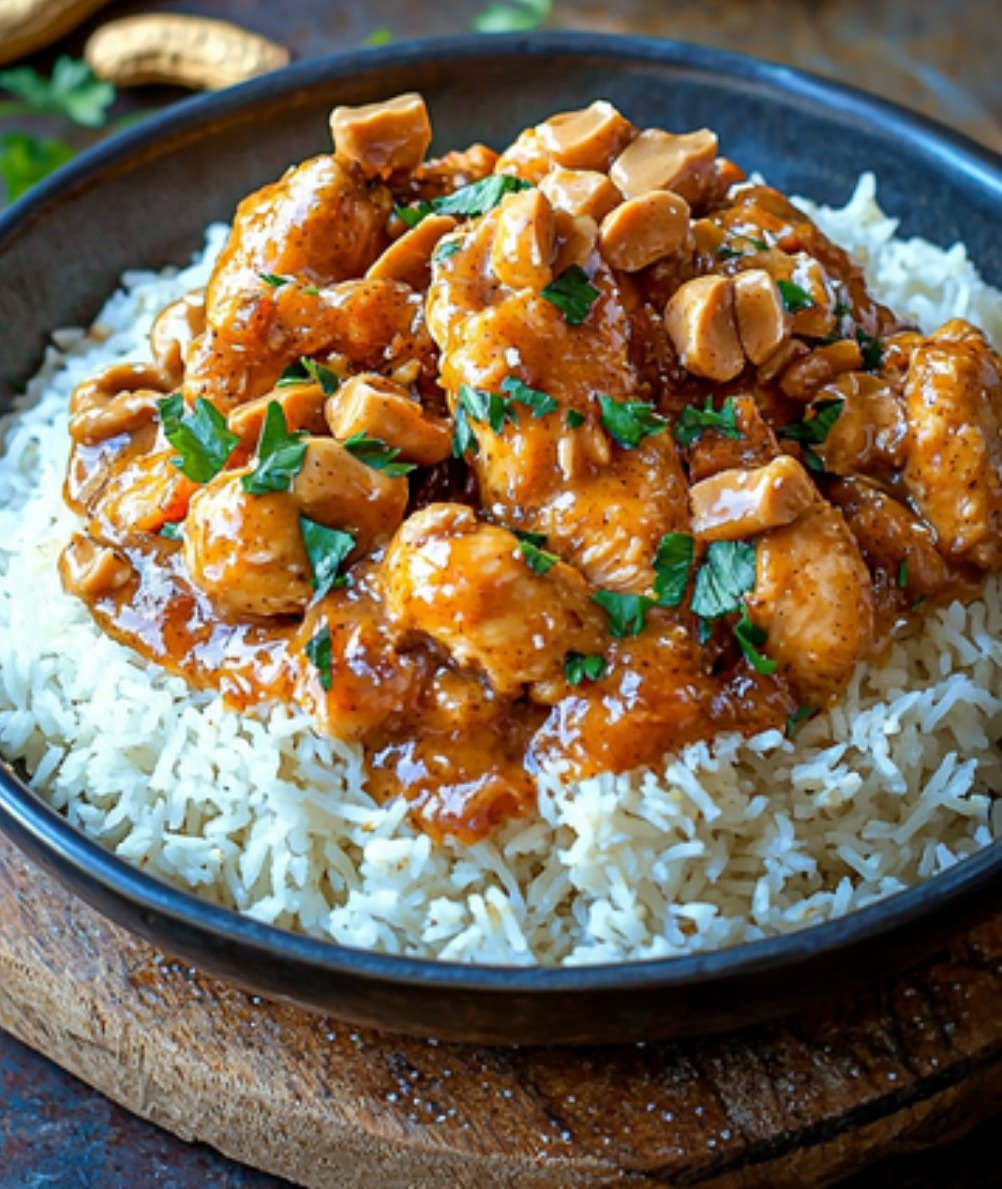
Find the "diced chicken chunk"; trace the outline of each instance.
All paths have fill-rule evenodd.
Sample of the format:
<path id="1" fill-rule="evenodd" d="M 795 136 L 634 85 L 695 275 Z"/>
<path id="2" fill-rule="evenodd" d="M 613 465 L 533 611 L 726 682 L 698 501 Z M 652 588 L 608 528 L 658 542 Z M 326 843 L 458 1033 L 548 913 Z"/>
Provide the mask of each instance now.
<path id="1" fill-rule="evenodd" d="M 183 379 L 186 355 L 193 340 L 205 330 L 205 299 L 204 290 L 195 290 L 165 307 L 155 320 L 150 335 L 151 349 L 155 360 L 171 385 L 177 387 Z"/>
<path id="2" fill-rule="evenodd" d="M 282 410 L 287 428 L 292 432 L 303 430 L 311 434 L 320 434 L 325 430 L 324 407 L 325 395 L 317 383 L 304 383 L 283 387 L 237 406 L 227 417 L 228 428 L 240 438 L 240 449 L 251 452 L 257 447 L 269 407 L 274 403 L 279 405 Z"/>
<path id="3" fill-rule="evenodd" d="M 432 214 L 425 217 L 417 226 L 410 229 L 392 243 L 370 267 L 366 274 L 366 278 L 398 280 L 419 291 L 427 287 L 431 274 L 431 257 L 439 241 L 458 226 L 456 220 L 449 216 Z"/>
<path id="4" fill-rule="evenodd" d="M 580 573 L 558 561 L 543 574 L 533 570 L 514 535 L 504 529 L 478 521 L 472 509 L 450 505 L 432 505 L 412 515 L 392 543 L 383 567 L 387 604 L 400 632 L 415 632 L 433 639 L 458 665 L 483 670 L 498 693 L 512 697 L 527 683 L 553 680 L 562 674 L 567 651 L 590 653 L 600 648 L 605 638 L 601 611 L 590 601 L 588 587 Z"/>
<path id="5" fill-rule="evenodd" d="M 169 392 L 169 383 L 161 370 L 153 364 L 127 364 L 117 363 L 77 386 L 71 397 L 70 435 L 75 441 L 85 445 L 94 445 L 125 433 L 129 433 L 155 420 L 158 402 Z"/>
<path id="6" fill-rule="evenodd" d="M 328 402 L 326 408 L 327 423 L 334 437 L 344 441 L 359 433 L 378 439 L 399 451 L 401 459 L 422 466 L 432 466 L 450 456 L 452 445 L 452 430 L 446 422 L 428 413 L 401 388 L 375 374 L 359 374 L 348 380 Z"/>
<path id="7" fill-rule="evenodd" d="M 789 455 L 781 455 L 764 466 L 751 470 L 737 469 L 725 470 L 694 484 L 689 493 L 692 512 L 692 530 L 694 535 L 707 541 L 722 540 L 741 540 L 793 522 L 821 499 L 817 489 L 800 463 Z"/>

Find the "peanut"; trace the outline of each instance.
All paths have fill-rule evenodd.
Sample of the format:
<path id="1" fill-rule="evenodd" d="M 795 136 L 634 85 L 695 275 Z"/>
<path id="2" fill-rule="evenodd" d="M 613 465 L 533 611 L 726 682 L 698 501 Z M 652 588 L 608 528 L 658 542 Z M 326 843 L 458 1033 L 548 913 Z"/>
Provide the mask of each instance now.
<path id="1" fill-rule="evenodd" d="M 88 40 L 84 53 L 87 62 L 98 76 L 118 86 L 137 86 L 147 84 L 166 84 L 198 89 L 221 89 L 282 67 L 288 63 L 290 55 L 284 47 L 224 21 L 171 14 L 151 14 L 124 18 L 103 24 Z"/>
<path id="2" fill-rule="evenodd" d="M 0 4 L 0 65 L 22 58 L 57 41 L 111 0 L 3 0 Z"/>

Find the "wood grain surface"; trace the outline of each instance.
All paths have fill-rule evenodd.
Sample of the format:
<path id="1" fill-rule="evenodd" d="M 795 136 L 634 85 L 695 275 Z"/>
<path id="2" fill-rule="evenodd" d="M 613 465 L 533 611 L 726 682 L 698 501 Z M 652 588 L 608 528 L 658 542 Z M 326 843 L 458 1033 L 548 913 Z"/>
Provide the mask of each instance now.
<path id="1" fill-rule="evenodd" d="M 1002 918 L 980 928 L 919 969 L 813 1014 L 703 1042 L 580 1050 L 508 1049 L 448 1045 L 357 1030 L 285 1005 L 266 1003 L 173 961 L 108 923 L 34 868 L 0 838 L 0 1025 L 133 1111 L 186 1139 L 200 1139 L 237 1159 L 307 1186 L 517 1187 L 684 1184 L 779 1187 L 830 1182 L 899 1151 L 942 1143 L 998 1112 L 1002 1103 Z"/>

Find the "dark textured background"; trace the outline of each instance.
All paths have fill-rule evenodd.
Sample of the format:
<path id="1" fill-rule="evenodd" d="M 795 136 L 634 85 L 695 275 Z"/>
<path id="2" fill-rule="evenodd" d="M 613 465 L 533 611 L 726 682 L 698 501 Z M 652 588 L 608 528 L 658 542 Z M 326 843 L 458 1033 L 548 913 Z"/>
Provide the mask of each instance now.
<path id="1" fill-rule="evenodd" d="M 701 42 L 783 61 L 855 84 L 914 107 L 1002 150 L 1002 29 L 998 0 L 815 0 L 616 0 L 556 0 L 548 26 L 649 34 Z M 242 1168 L 203 1147 L 191 1146 L 132 1116 L 0 1032 L 0 1189 L 43 1186 L 81 1186 L 120 1189 L 148 1186 L 248 1189 L 281 1185 L 276 1179 Z M 32 63 L 46 68 L 57 52 L 79 53 L 88 32 L 109 17 L 144 11 L 196 12 L 230 19 L 287 44 L 297 61 L 359 46 L 375 29 L 388 28 L 396 39 L 467 31 L 487 0 L 439 0 L 435 5 L 403 0 L 119 0 Z M 846 1184 L 846 1189 L 987 1189 L 1000 1183 L 997 1154 L 999 1120 L 935 1151 L 888 1161 Z M 176 93 L 158 89 L 124 97 L 117 109 L 123 112 L 168 103 Z"/>

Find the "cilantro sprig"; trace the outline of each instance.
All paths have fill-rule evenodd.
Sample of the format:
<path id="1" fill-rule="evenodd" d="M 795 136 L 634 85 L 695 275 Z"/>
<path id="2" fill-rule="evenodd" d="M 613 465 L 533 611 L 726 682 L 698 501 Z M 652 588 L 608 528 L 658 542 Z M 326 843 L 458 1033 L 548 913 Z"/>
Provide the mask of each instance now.
<path id="1" fill-rule="evenodd" d="M 680 605 L 685 595 L 692 569 L 695 550 L 694 538 L 690 534 L 679 532 L 669 532 L 663 536 L 658 546 L 653 562 L 655 573 L 654 592 L 660 605 L 675 607 Z"/>
<path id="2" fill-rule="evenodd" d="M 531 184 L 523 179 L 507 174 L 492 174 L 433 200 L 420 200 L 407 206 L 395 206 L 395 213 L 408 228 L 416 227 L 426 216 L 434 213 L 459 217 L 475 217 L 485 214 L 499 204 L 507 194 L 531 188 Z"/>
<path id="3" fill-rule="evenodd" d="M 518 418 L 515 406 L 519 404 L 530 409 L 535 420 L 559 409 L 558 402 L 550 395 L 527 385 L 517 377 L 508 376 L 501 383 L 502 393 L 497 393 L 467 385 L 460 385 L 454 417 L 453 455 L 458 458 L 468 452 L 474 454 L 478 453 L 478 444 L 470 424 L 470 420 L 488 426 L 496 434 L 502 433 L 506 424 L 517 423 Z"/>
<path id="4" fill-rule="evenodd" d="M 643 595 L 628 594 L 602 589 L 591 595 L 592 600 L 606 612 L 610 634 L 617 638 L 627 638 L 639 635 L 645 626 L 647 613 L 651 607 L 656 606 L 656 600 Z"/>
<path id="5" fill-rule="evenodd" d="M 267 408 L 257 450 L 257 460 L 253 471 L 241 477 L 241 485 L 247 493 L 256 495 L 289 490 L 303 463 L 306 450 L 305 431 L 290 432 L 281 404 L 277 401 L 271 401 Z"/>
<path id="6" fill-rule="evenodd" d="M 544 392 L 530 387 L 515 376 L 508 376 L 501 382 L 501 388 L 508 396 L 509 400 L 523 405 L 531 409 L 534 418 L 538 419 L 558 409 L 559 405 L 555 398 Z"/>
<path id="7" fill-rule="evenodd" d="M 840 398 L 817 401 L 810 409 L 811 416 L 778 429 L 778 436 L 783 439 L 796 441 L 801 445 L 805 464 L 811 470 L 817 473 L 824 473 L 824 464 L 813 448 L 825 442 L 831 429 L 842 413 L 844 400 Z"/>
<path id="8" fill-rule="evenodd" d="M 541 291 L 541 296 L 554 305 L 563 313 L 565 321 L 571 325 L 580 325 L 586 318 L 592 306 L 600 295 L 600 291 L 591 284 L 588 274 L 580 265 L 572 264 Z"/>
<path id="9" fill-rule="evenodd" d="M 401 449 L 390 446 L 382 439 L 370 437 L 363 432 L 358 432 L 345 440 L 343 444 L 353 455 L 372 469 L 384 472 L 388 477 L 401 477 L 409 474 L 416 469 L 416 464 L 396 461 L 401 453 Z"/>
<path id="10" fill-rule="evenodd" d="M 756 549 L 754 543 L 741 541 L 716 541 L 709 544 L 704 557 L 697 571 L 691 606 L 694 613 L 704 619 L 715 619 L 736 612 L 742 607 L 744 595 L 754 589 L 756 573 Z"/>
<path id="11" fill-rule="evenodd" d="M 571 651 L 566 654 L 564 664 L 565 677 L 569 685 L 576 686 L 585 681 L 594 682 L 600 680 L 605 674 L 607 667 L 607 659 L 600 654 L 584 654 L 577 652 Z"/>
<path id="12" fill-rule="evenodd" d="M 208 401 L 200 397 L 196 399 L 193 410 L 189 412 L 180 393 L 176 393 L 157 402 L 159 418 L 166 438 L 178 453 L 171 461 L 186 477 L 200 484 L 207 483 L 223 469 L 239 440 L 239 436 L 229 430 L 224 416 Z"/>
<path id="13" fill-rule="evenodd" d="M 667 420 L 657 413 L 652 403 L 640 401 L 618 401 L 605 394 L 599 394 L 602 424 L 611 437 L 620 445 L 628 449 L 636 448 L 644 438 L 658 434 L 667 428 Z"/>
<path id="14" fill-rule="evenodd" d="M 333 656 L 332 639 L 329 626 L 325 623 L 306 644 L 305 649 L 306 656 L 316 668 L 322 688 L 329 693 L 333 684 Z"/>
<path id="15" fill-rule="evenodd" d="M 702 435 L 705 430 L 712 429 L 724 437 L 739 441 L 743 435 L 736 422 L 736 409 L 733 397 L 726 397 L 719 411 L 714 409 L 712 397 L 708 396 L 702 409 L 692 405 L 684 406 L 677 417 L 673 430 L 673 437 L 678 444 L 684 447 L 692 446 Z"/>
<path id="16" fill-rule="evenodd" d="M 301 515 L 299 519 L 301 536 L 310 563 L 312 574 L 312 583 L 317 599 L 322 598 L 336 587 L 348 585 L 348 578 L 340 572 L 341 566 L 355 547 L 356 539 L 350 533 L 325 526 Z"/>
<path id="17" fill-rule="evenodd" d="M 745 657 L 757 672 L 764 675 L 771 675 L 777 670 L 777 661 L 762 654 L 759 650 L 767 641 L 767 634 L 763 629 L 753 623 L 749 616 L 747 604 L 743 604 L 740 619 L 734 627 L 735 639 Z"/>
<path id="18" fill-rule="evenodd" d="M 340 386 L 340 379 L 333 371 L 310 357 L 303 356 L 285 368 L 276 383 L 276 387 L 281 388 L 317 382 L 325 396 L 332 396 Z"/>
<path id="19" fill-rule="evenodd" d="M 529 568 L 538 575 L 542 576 L 549 572 L 559 560 L 558 556 L 540 547 L 542 542 L 536 534 L 519 534 L 519 548 Z M 530 536 L 536 538 L 530 540 Z"/>
<path id="20" fill-rule="evenodd" d="M 807 291 L 797 283 L 784 279 L 779 279 L 776 283 L 785 308 L 788 313 L 793 314 L 815 306 L 815 301 Z"/>
<path id="21" fill-rule="evenodd" d="M 85 61 L 62 55 L 56 60 L 50 78 L 46 79 L 30 66 L 20 66 L 0 71 L 0 89 L 16 97 L 16 102 L 0 103 L 0 118 L 31 113 L 62 116 L 76 124 L 90 128 L 99 128 L 105 123 L 107 111 L 117 95 L 114 86 L 98 78 Z"/>

